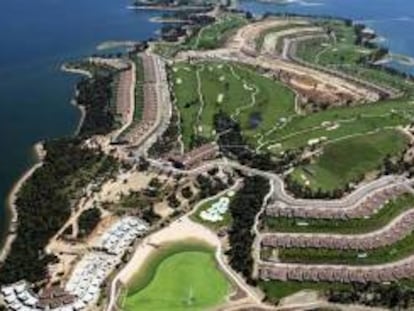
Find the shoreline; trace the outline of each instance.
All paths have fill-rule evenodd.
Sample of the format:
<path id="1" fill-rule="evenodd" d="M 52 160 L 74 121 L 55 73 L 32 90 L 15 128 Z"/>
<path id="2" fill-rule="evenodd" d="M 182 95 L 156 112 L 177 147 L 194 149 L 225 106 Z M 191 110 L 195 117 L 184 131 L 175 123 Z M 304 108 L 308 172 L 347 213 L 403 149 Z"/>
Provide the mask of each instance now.
<path id="1" fill-rule="evenodd" d="M 61 71 L 69 73 L 82 75 L 88 77 L 88 78 L 92 78 L 92 74 L 88 71 L 87 70 L 70 67 L 66 64 L 62 64 L 60 68 Z"/>
<path id="2" fill-rule="evenodd" d="M 71 103 L 71 105 L 75 106 L 80 112 L 80 116 L 75 130 L 74 132 L 74 136 L 78 136 L 79 134 L 85 119 L 86 115 L 86 110 L 84 106 L 78 104 L 76 99 L 78 94 L 78 92 L 76 88 L 75 89 L 75 97 L 70 101 Z"/>
<path id="3" fill-rule="evenodd" d="M 76 82 L 74 89 L 74 95 L 70 101 L 71 105 L 75 106 L 80 112 L 80 117 L 79 119 L 73 135 L 75 136 L 79 135 L 81 129 L 85 119 L 86 115 L 86 110 L 84 106 L 80 105 L 77 103 L 77 99 L 79 92 L 77 88 L 77 84 Z M 60 69 L 64 72 L 72 74 L 76 74 L 85 76 L 88 78 L 92 78 L 93 76 L 91 72 L 87 70 L 74 68 L 71 67 L 66 64 L 63 64 Z"/>
<path id="4" fill-rule="evenodd" d="M 153 23 L 172 24 L 183 24 L 191 22 L 190 20 L 186 20 L 177 18 L 172 18 L 157 16 L 153 17 L 152 16 L 149 20 Z"/>
<path id="5" fill-rule="evenodd" d="M 9 254 L 14 240 L 17 236 L 16 232 L 18 224 L 18 214 L 17 207 L 15 203 L 18 194 L 25 182 L 28 181 L 35 171 L 43 165 L 43 160 L 46 154 L 43 145 L 43 141 L 39 141 L 32 146 L 32 151 L 34 155 L 34 163 L 23 172 L 13 185 L 7 196 L 5 205 L 6 207 L 6 211 L 5 232 L 0 242 L 0 263 L 4 262 Z M 84 107 L 77 104 L 76 99 L 78 92 L 75 85 L 75 96 L 70 100 L 71 104 L 78 108 L 81 114 L 77 125 L 73 135 L 77 136 L 83 124 L 86 115 L 86 111 Z M 89 71 L 79 69 L 71 68 L 64 64 L 59 68 L 64 72 L 83 75 L 91 79 L 92 75 Z"/>
<path id="6" fill-rule="evenodd" d="M 174 12 L 179 11 L 195 11 L 204 10 L 208 9 L 208 8 L 200 6 L 191 6 L 175 7 L 161 6 L 141 5 L 131 5 L 126 7 L 128 8 L 126 9 L 135 10 L 158 11 Z"/>
<path id="7" fill-rule="evenodd" d="M 16 233 L 18 224 L 18 216 L 17 207 L 15 203 L 19 192 L 27 180 L 29 180 L 35 171 L 43 165 L 43 161 L 45 154 L 42 140 L 31 147 L 35 157 L 35 163 L 26 170 L 17 180 L 12 187 L 7 197 L 6 206 L 7 210 L 6 215 L 8 214 L 7 219 L 7 223 L 6 227 L 5 236 L 2 242 L 2 247 L 0 251 L 0 263 L 5 261 L 10 251 L 13 242 L 17 235 Z"/>
<path id="8" fill-rule="evenodd" d="M 96 49 L 99 51 L 102 51 L 110 49 L 123 48 L 133 48 L 137 43 L 138 45 L 139 41 L 117 41 L 113 40 L 115 41 L 106 41 L 101 43 L 97 45 Z"/>

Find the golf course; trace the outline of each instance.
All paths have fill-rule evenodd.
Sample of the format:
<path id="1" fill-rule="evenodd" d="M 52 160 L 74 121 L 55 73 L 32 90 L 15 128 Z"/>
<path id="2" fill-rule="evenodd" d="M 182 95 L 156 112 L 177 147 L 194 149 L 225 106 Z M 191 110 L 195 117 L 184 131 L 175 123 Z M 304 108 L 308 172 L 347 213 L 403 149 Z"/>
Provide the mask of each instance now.
<path id="1" fill-rule="evenodd" d="M 313 190 L 332 191 L 353 182 L 358 182 L 365 174 L 373 172 L 380 167 L 387 156 L 400 156 L 407 145 L 407 138 L 402 132 L 394 129 L 410 123 L 413 117 L 414 106 L 403 99 L 383 101 L 378 103 L 328 109 L 317 113 L 303 115 L 295 112 L 295 93 L 279 82 L 258 73 L 248 66 L 235 63 L 201 62 L 196 64 L 182 63 L 175 64 L 170 72 L 174 94 L 179 111 L 183 144 L 187 151 L 202 143 L 215 140 L 218 134 L 214 128 L 214 118 L 217 113 L 224 112 L 237 122 L 248 144 L 259 152 L 269 152 L 277 156 L 281 155 L 287 151 L 312 147 L 321 149 L 320 156 L 315 158 L 311 163 L 297 167 L 291 175 L 295 181 L 308 187 Z"/>
<path id="2" fill-rule="evenodd" d="M 191 241 L 177 243 L 160 246 L 147 261 L 145 266 L 134 276 L 133 281 L 129 284 L 126 292 L 121 299 L 122 309 L 128 311 L 151 310 L 164 311 L 204 310 L 224 302 L 231 289 L 230 284 L 222 272 L 218 269 L 215 258 L 214 250 L 207 245 Z"/>
<path id="3" fill-rule="evenodd" d="M 271 129 L 279 119 L 284 119 L 294 115 L 294 93 L 290 89 L 278 82 L 257 73 L 251 68 L 245 65 L 228 63 L 212 62 L 204 62 L 194 65 L 185 63 L 181 63 L 174 66 L 171 73 L 176 101 L 180 112 L 183 141 L 186 149 L 190 149 L 197 137 L 207 140 L 213 140 L 215 136 L 213 125 L 214 117 L 218 112 L 223 111 L 239 122 L 244 134 L 251 144 L 257 143 L 257 135 Z"/>

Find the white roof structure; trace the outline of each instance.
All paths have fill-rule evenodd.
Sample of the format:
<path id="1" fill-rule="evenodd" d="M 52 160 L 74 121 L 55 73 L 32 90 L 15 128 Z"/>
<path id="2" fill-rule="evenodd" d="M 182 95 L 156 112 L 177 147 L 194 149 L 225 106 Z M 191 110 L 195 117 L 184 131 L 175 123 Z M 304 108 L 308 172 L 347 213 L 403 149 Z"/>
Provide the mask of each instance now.
<path id="1" fill-rule="evenodd" d="M 223 220 L 224 219 L 223 215 L 228 211 L 230 200 L 227 196 L 223 196 L 216 202 L 211 205 L 211 207 L 206 210 L 205 210 L 200 213 L 200 217 L 204 220 L 212 222 L 219 222 Z"/>
<path id="2" fill-rule="evenodd" d="M 3 298 L 7 305 L 8 309 L 22 311 L 35 311 L 39 310 L 36 306 L 39 301 L 39 299 L 31 292 L 27 283 L 23 281 L 7 286 L 2 287 L 1 291 Z"/>
<path id="3" fill-rule="evenodd" d="M 14 296 L 14 290 L 12 286 L 6 286 L 8 287 L 3 287 L 1 290 L 2 294 L 5 296 L 7 296 L 13 294 Z"/>
<path id="4" fill-rule="evenodd" d="M 138 218 L 134 217 L 124 217 L 118 221 L 105 232 L 99 239 L 95 246 L 100 250 L 94 250 L 84 255 L 75 267 L 64 289 L 77 298 L 73 303 L 50 310 L 51 311 L 75 311 L 83 310 L 91 304 L 98 301 L 101 289 L 101 286 L 107 277 L 115 268 L 128 248 L 136 238 L 145 233 L 149 227 L 145 222 Z M 39 297 L 34 296 L 26 282 L 22 281 L 11 285 L 2 287 L 1 291 L 8 308 L 15 311 L 43 311 L 38 308 Z"/>
<path id="5" fill-rule="evenodd" d="M 98 251 L 93 251 L 85 255 L 75 268 L 69 280 L 66 285 L 65 289 L 78 297 L 78 301 L 74 302 L 73 309 L 80 310 L 84 308 L 88 305 L 98 300 L 100 292 L 100 287 L 106 278 L 115 268 L 120 261 L 122 256 L 134 240 L 139 236 L 145 233 L 149 227 L 145 222 L 138 218 L 134 217 L 124 217 L 111 226 L 95 243 L 95 247 L 106 252 Z"/>

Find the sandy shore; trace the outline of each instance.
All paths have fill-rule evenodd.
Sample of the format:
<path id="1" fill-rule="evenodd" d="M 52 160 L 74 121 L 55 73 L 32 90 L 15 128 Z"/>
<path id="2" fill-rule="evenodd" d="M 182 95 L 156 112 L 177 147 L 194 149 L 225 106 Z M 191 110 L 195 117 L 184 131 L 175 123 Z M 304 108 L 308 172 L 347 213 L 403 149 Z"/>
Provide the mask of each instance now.
<path id="1" fill-rule="evenodd" d="M 100 51 L 102 50 L 118 48 L 133 48 L 136 44 L 140 43 L 137 41 L 106 41 L 101 43 L 95 48 Z"/>
<path id="2" fill-rule="evenodd" d="M 74 68 L 70 67 L 67 66 L 69 65 L 63 64 L 61 67 L 61 69 L 62 71 L 70 73 L 83 75 L 89 77 L 87 78 L 91 78 L 92 76 L 92 75 L 89 71 L 81 69 Z"/>
<path id="3" fill-rule="evenodd" d="M 8 222 L 6 234 L 2 248 L 0 251 L 0 262 L 3 262 L 6 258 L 11 248 L 13 242 L 16 236 L 16 231 L 18 223 L 18 217 L 17 208 L 15 203 L 18 193 L 24 184 L 32 175 L 37 169 L 43 165 L 43 160 L 46 154 L 42 142 L 38 142 L 33 147 L 34 154 L 37 162 L 25 172 L 22 175 L 13 186 L 7 198 L 8 218 Z M 88 77 L 92 77 L 91 73 L 85 70 L 71 68 L 65 65 L 61 65 L 61 70 L 66 72 L 84 75 Z M 84 107 L 77 105 L 76 100 L 71 102 L 81 111 L 81 115 L 75 134 L 77 135 L 83 123 L 86 113 Z"/>
<path id="4" fill-rule="evenodd" d="M 188 20 L 180 19 L 176 18 L 172 18 L 156 16 L 157 17 L 152 17 L 148 20 L 153 23 L 172 23 L 176 24 L 183 23 L 188 23 L 192 21 Z"/>
<path id="5" fill-rule="evenodd" d="M 85 108 L 77 103 L 78 91 L 75 85 L 75 95 L 73 99 L 71 100 L 71 104 L 78 108 L 81 114 L 74 135 L 78 135 L 80 131 L 86 116 L 86 112 Z M 64 63 L 61 67 L 62 71 L 74 74 L 78 74 L 83 75 L 89 78 L 92 78 L 92 73 L 86 70 L 73 68 L 69 67 L 65 64 Z"/>
<path id="6" fill-rule="evenodd" d="M 8 227 L 5 240 L 0 253 L 0 262 L 3 262 L 6 258 L 11 248 L 11 246 L 16 236 L 15 232 L 17 228 L 18 221 L 18 217 L 17 208 L 15 203 L 18 194 L 20 190 L 24 184 L 32 175 L 37 169 L 43 165 L 42 161 L 45 155 L 45 151 L 41 142 L 37 142 L 33 147 L 34 152 L 38 162 L 36 163 L 23 174 L 14 185 L 11 190 L 8 197 L 7 201 L 7 205 L 9 214 L 9 220 Z"/>
<path id="7" fill-rule="evenodd" d="M 79 134 L 85 119 L 86 115 L 86 110 L 84 106 L 78 104 L 76 100 L 77 95 L 77 91 L 76 90 L 76 95 L 74 99 L 71 100 L 71 104 L 78 108 L 80 112 L 80 116 L 74 135 L 76 136 Z"/>
<path id="8" fill-rule="evenodd" d="M 193 222 L 186 216 L 184 216 L 167 227 L 145 238 L 136 249 L 134 254 L 125 267 L 121 271 L 118 276 L 118 278 L 123 284 L 127 284 L 132 278 L 136 272 L 140 270 L 144 263 L 156 248 L 154 248 L 154 245 L 158 245 L 166 243 L 175 242 L 188 239 L 196 238 L 217 248 L 220 244 L 218 237 L 213 232 L 201 225 Z"/>
<path id="9" fill-rule="evenodd" d="M 193 10 L 195 11 L 200 10 L 204 10 L 208 9 L 208 8 L 201 6 L 179 6 L 175 7 L 161 6 L 153 6 L 149 5 L 135 6 L 131 5 L 133 6 L 127 6 L 127 9 L 135 10 L 162 11 L 173 11 L 171 12 L 178 11 L 182 11 Z"/>

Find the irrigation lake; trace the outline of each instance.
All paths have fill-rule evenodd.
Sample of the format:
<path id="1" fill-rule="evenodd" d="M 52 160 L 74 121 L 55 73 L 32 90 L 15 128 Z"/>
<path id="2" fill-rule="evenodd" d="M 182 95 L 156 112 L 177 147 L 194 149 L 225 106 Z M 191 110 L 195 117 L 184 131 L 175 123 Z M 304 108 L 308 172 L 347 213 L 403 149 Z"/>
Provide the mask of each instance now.
<path id="1" fill-rule="evenodd" d="M 0 160 L 0 233 L 4 233 L 6 226 L 6 197 L 14 182 L 33 162 L 31 148 L 34 143 L 43 139 L 71 135 L 78 124 L 79 113 L 75 107 L 69 104 L 77 77 L 63 73 L 59 69 L 62 62 L 95 53 L 97 45 L 105 41 L 141 40 L 153 37 L 160 24 L 149 22 L 149 18 L 162 14 L 161 12 L 134 11 L 126 9 L 131 0 L 4 0 L 0 12 L 0 41 L 2 46 L 0 51 L 0 130 L 2 137 Z M 414 56 L 414 32 L 409 30 L 414 26 L 414 2 L 410 0 L 377 0 L 373 1 L 349 0 L 291 0 L 289 4 L 260 3 L 253 0 L 241 0 L 240 8 L 259 14 L 266 12 L 290 12 L 327 15 L 347 17 L 361 21 L 376 29 L 388 47 L 395 53 Z M 404 67 L 403 69 L 414 73 L 414 67 Z"/>

